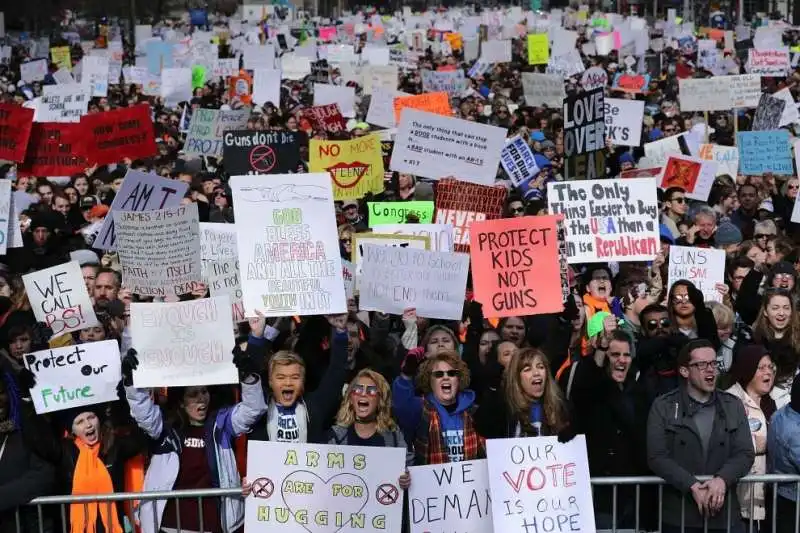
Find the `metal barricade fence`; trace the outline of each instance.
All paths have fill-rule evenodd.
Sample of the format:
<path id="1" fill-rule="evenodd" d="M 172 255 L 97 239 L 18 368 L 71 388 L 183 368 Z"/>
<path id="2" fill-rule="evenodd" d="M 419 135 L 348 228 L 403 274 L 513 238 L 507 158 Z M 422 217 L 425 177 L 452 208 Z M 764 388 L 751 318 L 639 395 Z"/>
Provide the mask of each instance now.
<path id="1" fill-rule="evenodd" d="M 647 531 L 664 531 L 663 501 L 665 480 L 654 476 L 641 477 L 614 477 L 592 478 L 591 483 L 595 496 L 595 511 L 598 522 L 597 532 L 608 531 L 614 533 L 625 533 Z M 16 533 L 57 533 L 57 529 L 45 527 L 45 507 L 53 508 L 58 505 L 61 533 L 69 533 L 67 505 L 95 503 L 107 506 L 110 515 L 113 502 L 139 502 L 143 501 L 196 499 L 198 504 L 198 524 L 203 532 L 203 500 L 207 498 L 230 497 L 242 498 L 241 488 L 130 493 L 119 493 L 96 495 L 72 495 L 39 497 L 31 501 L 27 506 L 16 510 Z M 787 532 L 800 533 L 800 501 L 783 500 L 782 506 L 793 508 L 793 512 L 778 516 L 778 484 L 794 484 L 796 494 L 800 494 L 800 475 L 759 475 L 743 477 L 738 486 L 748 486 L 751 493 L 757 484 L 763 483 L 769 495 L 765 502 L 767 510 L 766 521 L 753 521 L 755 498 L 751 497 L 749 519 L 742 518 L 737 509 L 734 513 L 729 504 L 731 498 L 727 497 L 725 507 L 721 512 L 726 514 L 726 533 L 768 533 Z M 641 514 L 648 511 L 642 507 L 642 488 L 657 489 L 657 527 L 644 527 Z M 628 487 L 634 487 L 634 524 L 618 524 L 626 518 L 620 516 L 619 490 Z M 602 527 L 597 515 L 605 509 L 598 509 L 597 491 L 610 488 L 612 496 L 609 527 Z M 684 525 L 686 498 L 682 498 L 681 526 L 674 526 L 668 530 L 692 533 L 717 531 L 721 529 L 709 529 L 707 519 L 703 527 L 693 528 Z M 21 512 L 35 506 L 39 530 L 23 530 Z M 176 530 L 181 531 L 180 505 L 176 505 Z M 699 482 L 709 480 L 712 476 L 698 476 Z M 629 509 L 631 503 L 627 500 L 621 503 L 624 508 Z M 153 531 L 159 532 L 159 523 L 154 523 Z M 156 512 L 153 520 L 158 520 Z M 654 517 L 645 517 L 651 521 Z"/>

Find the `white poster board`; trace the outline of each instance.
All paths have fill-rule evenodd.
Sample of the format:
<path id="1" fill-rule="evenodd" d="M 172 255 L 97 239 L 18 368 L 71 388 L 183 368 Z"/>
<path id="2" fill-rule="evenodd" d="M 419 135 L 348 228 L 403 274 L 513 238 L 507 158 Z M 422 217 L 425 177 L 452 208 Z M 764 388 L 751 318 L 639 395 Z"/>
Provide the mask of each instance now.
<path id="1" fill-rule="evenodd" d="M 248 478 L 253 482 L 252 492 L 245 500 L 245 530 L 249 533 L 271 533 L 279 529 L 282 533 L 362 533 L 368 531 L 396 532 L 401 530 L 403 493 L 398 487 L 398 479 L 405 469 L 405 448 L 344 446 L 256 441 L 251 441 L 248 446 L 247 465 Z"/>
<path id="2" fill-rule="evenodd" d="M 553 74 L 530 73 L 524 72 L 521 76 L 525 100 L 527 105 L 532 106 L 546 106 L 560 110 L 566 97 L 564 80 L 562 76 Z"/>
<path id="3" fill-rule="evenodd" d="M 452 252 L 454 243 L 453 226 L 449 224 L 381 224 L 373 226 L 373 231 L 380 234 L 391 234 L 409 236 L 418 236 L 430 238 L 429 249 L 433 251 L 444 252 Z"/>
<path id="4" fill-rule="evenodd" d="M 25 366 L 33 373 L 36 379 L 36 384 L 30 391 L 35 410 L 39 414 L 113 401 L 117 401 L 117 386 L 121 378 L 121 360 L 118 342 L 114 340 L 105 340 L 44 350 L 24 355 Z"/>
<path id="5" fill-rule="evenodd" d="M 107 97 L 108 88 L 109 58 L 95 55 L 84 56 L 81 62 L 81 84 L 89 88 L 92 97 Z"/>
<path id="6" fill-rule="evenodd" d="M 33 272 L 22 277 L 28 299 L 37 321 L 43 322 L 53 330 L 53 337 L 98 325 L 94 309 L 84 281 L 79 263 L 74 260 L 66 263 Z"/>
<path id="7" fill-rule="evenodd" d="M 254 70 L 253 79 L 253 86 L 252 101 L 254 105 L 263 106 L 269 102 L 273 103 L 276 107 L 280 108 L 281 73 L 279 70 L 258 68 Z"/>
<path id="8" fill-rule="evenodd" d="M 247 316 L 256 316 L 254 311 L 259 310 L 266 316 L 281 316 L 344 313 L 347 309 L 341 270 L 338 235 L 336 229 L 332 185 L 329 174 L 324 173 L 272 175 L 267 180 L 262 176 L 233 176 L 230 182 L 236 209 L 236 231 L 242 283 L 243 299 Z"/>
<path id="9" fill-rule="evenodd" d="M 716 290 L 715 285 L 724 283 L 726 254 L 724 250 L 671 245 L 669 252 L 668 289 L 676 282 L 681 279 L 691 281 L 703 294 L 705 301 L 722 302 L 722 295 Z"/>
<path id="10" fill-rule="evenodd" d="M 86 115 L 90 98 L 89 92 L 86 86 L 78 84 L 71 84 L 67 85 L 44 85 L 41 103 L 36 107 L 35 122 L 80 122 L 81 117 Z"/>
<path id="11" fill-rule="evenodd" d="M 232 352 L 235 342 L 233 335 L 231 305 L 228 296 L 222 296 L 172 303 L 130 303 L 132 347 L 138 352 L 139 365 L 133 376 L 134 385 L 139 388 L 191 386 L 238 383 L 238 372 L 232 361 Z"/>
<path id="12" fill-rule="evenodd" d="M 48 66 L 47 59 L 39 59 L 30 61 L 20 64 L 20 73 L 22 81 L 29 83 L 37 81 L 43 81 L 48 71 L 47 64 Z"/>
<path id="13" fill-rule="evenodd" d="M 644 101 L 608 98 L 604 98 L 605 134 L 615 145 L 637 147 L 641 145 L 641 133 L 643 124 L 644 106 Z"/>
<path id="14" fill-rule="evenodd" d="M 339 105 L 342 115 L 349 118 L 355 116 L 355 89 L 354 87 L 315 83 L 313 87 L 313 93 L 314 97 L 313 106 L 320 106 L 334 103 Z"/>
<path id="15" fill-rule="evenodd" d="M 250 109 L 235 110 L 196 109 L 192 114 L 191 121 L 184 146 L 184 153 L 191 155 L 201 155 L 217 157 L 221 157 L 223 152 L 223 143 L 222 136 L 225 131 L 232 130 L 244 129 L 250 116 Z"/>

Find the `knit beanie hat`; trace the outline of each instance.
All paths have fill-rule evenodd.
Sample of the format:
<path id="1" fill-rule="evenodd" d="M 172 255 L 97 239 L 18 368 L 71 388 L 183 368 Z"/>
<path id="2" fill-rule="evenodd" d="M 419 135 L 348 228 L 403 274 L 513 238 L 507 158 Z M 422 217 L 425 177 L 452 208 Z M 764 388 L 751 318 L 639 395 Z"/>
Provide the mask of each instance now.
<path id="1" fill-rule="evenodd" d="M 731 376 L 745 389 L 755 375 L 760 361 L 765 356 L 769 356 L 768 352 L 764 346 L 759 344 L 749 344 L 736 352 L 730 371 Z"/>
<path id="2" fill-rule="evenodd" d="M 741 231 L 733 223 L 726 221 L 718 225 L 715 237 L 715 242 L 717 246 L 725 246 L 742 243 L 743 238 Z"/>

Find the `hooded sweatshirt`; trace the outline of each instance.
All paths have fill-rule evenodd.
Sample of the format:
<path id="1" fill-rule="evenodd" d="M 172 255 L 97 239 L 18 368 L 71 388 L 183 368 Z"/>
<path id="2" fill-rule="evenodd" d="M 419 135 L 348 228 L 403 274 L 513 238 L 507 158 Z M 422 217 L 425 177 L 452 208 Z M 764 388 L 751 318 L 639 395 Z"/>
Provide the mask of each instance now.
<path id="1" fill-rule="evenodd" d="M 473 405 L 475 401 L 475 393 L 471 390 L 466 390 L 457 394 L 457 402 L 451 406 L 443 406 L 435 397 L 431 392 L 425 397 L 435 408 L 439 416 L 441 423 L 441 431 L 443 440 L 446 446 L 450 462 L 461 462 L 464 458 L 464 428 L 463 413 Z"/>

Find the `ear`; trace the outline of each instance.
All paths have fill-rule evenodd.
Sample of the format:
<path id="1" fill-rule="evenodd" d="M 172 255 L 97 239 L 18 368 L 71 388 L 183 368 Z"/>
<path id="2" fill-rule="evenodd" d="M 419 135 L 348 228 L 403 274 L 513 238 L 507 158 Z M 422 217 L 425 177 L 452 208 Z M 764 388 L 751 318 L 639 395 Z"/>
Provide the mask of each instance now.
<path id="1" fill-rule="evenodd" d="M 688 368 L 684 367 L 679 367 L 679 369 L 678 369 L 680 374 L 684 379 L 688 379 L 689 375 L 689 371 Z"/>

